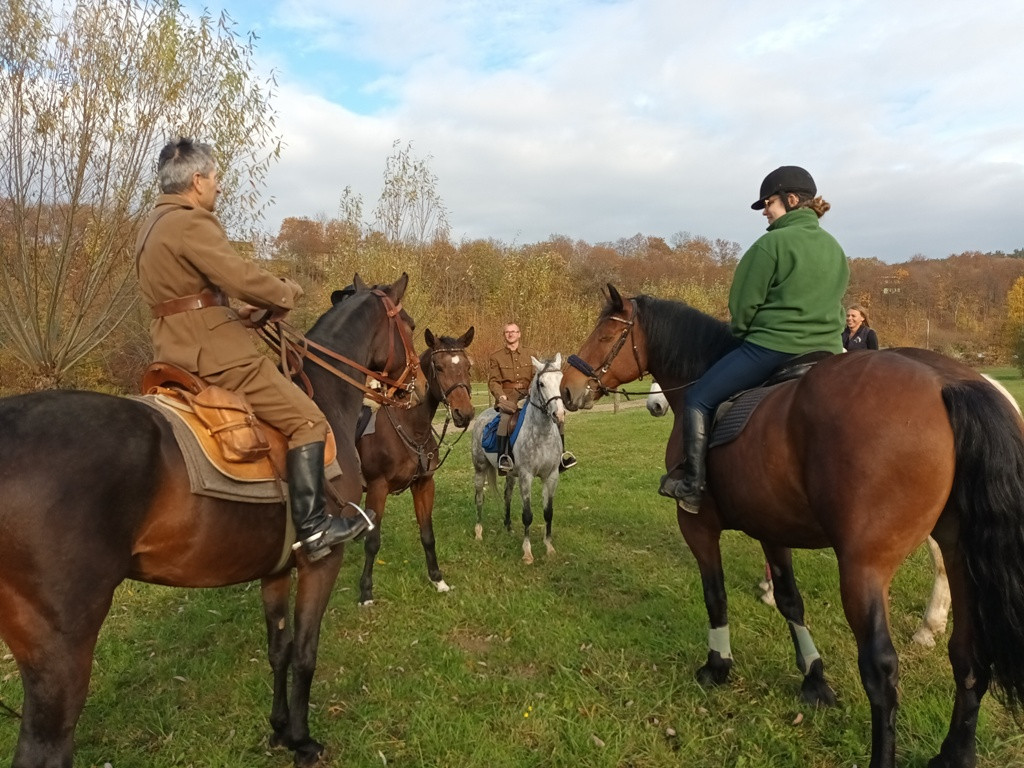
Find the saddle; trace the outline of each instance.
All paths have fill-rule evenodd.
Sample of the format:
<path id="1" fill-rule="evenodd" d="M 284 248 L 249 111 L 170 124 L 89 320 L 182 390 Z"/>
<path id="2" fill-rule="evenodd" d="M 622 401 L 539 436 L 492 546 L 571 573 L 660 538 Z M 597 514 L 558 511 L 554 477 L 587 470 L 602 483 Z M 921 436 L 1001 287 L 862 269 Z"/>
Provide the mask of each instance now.
<path id="1" fill-rule="evenodd" d="M 763 399 L 778 385 L 799 378 L 805 374 L 819 361 L 832 356 L 831 352 L 821 350 L 804 354 L 790 360 L 780 366 L 758 387 L 742 391 L 720 404 L 715 412 L 708 444 L 709 449 L 732 441 L 740 434 L 754 411 Z"/>
<path id="2" fill-rule="evenodd" d="M 242 395 L 209 384 L 197 376 L 172 364 L 157 361 L 143 373 L 141 391 L 164 411 L 171 411 L 193 434 L 207 460 L 222 474 L 236 481 L 254 483 L 284 479 L 288 441 L 283 433 L 258 419 Z M 325 452 L 325 468 L 336 462 L 336 443 L 332 432 L 328 431 Z"/>

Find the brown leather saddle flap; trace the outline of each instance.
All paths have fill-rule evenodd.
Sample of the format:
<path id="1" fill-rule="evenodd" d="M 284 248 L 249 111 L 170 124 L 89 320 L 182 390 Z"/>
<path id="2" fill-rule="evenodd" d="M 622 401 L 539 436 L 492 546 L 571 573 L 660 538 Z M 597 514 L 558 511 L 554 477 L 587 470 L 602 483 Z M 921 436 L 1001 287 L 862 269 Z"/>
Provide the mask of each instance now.
<path id="1" fill-rule="evenodd" d="M 191 404 L 193 397 L 208 387 L 207 383 L 190 373 L 167 363 L 156 363 L 147 370 L 143 378 L 143 393 L 157 396 L 164 405 L 173 407 L 176 413 L 195 435 L 206 457 L 225 475 L 244 482 L 254 482 L 285 478 L 286 456 L 288 448 L 287 438 L 278 430 L 265 422 L 258 422 L 270 447 L 269 453 L 251 461 L 228 460 L 223 454 L 220 441 L 211 429 L 197 415 Z M 333 432 L 328 430 L 325 451 L 325 467 L 330 466 L 337 459 L 337 448 Z"/>

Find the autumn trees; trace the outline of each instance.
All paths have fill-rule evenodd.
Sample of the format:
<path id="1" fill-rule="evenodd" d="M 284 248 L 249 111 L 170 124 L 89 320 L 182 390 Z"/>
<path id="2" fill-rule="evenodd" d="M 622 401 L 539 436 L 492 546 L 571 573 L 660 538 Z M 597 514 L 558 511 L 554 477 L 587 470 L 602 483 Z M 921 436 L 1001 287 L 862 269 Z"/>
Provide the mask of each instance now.
<path id="1" fill-rule="evenodd" d="M 135 311 L 136 294 L 132 248 L 138 224 L 155 199 L 155 159 L 162 144 L 177 133 L 193 135 L 216 145 L 225 192 L 218 210 L 223 222 L 236 231 L 246 231 L 260 217 L 262 181 L 276 150 L 273 110 L 268 109 L 274 83 L 260 83 L 252 64 L 252 40 L 239 38 L 228 18 L 189 17 L 176 0 L 96 0 L 56 3 L 45 0 L 10 0 L 0 5 L 0 231 L 0 344 L 31 371 L 34 386 L 57 386 L 72 367 L 95 351 L 126 316 Z"/>

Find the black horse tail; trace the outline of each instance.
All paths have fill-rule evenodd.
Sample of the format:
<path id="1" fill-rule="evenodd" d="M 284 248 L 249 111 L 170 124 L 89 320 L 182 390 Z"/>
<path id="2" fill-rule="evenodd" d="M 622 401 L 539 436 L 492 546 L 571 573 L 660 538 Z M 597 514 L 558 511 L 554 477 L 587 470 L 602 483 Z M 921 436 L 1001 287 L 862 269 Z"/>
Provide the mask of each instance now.
<path id="1" fill-rule="evenodd" d="M 954 434 L 956 464 L 951 498 L 959 511 L 960 546 L 965 558 L 972 593 L 971 609 L 975 626 L 975 654 L 979 664 L 991 670 L 995 695 L 1012 710 L 1019 711 L 1024 705 L 1024 587 L 1024 433 L 1018 416 L 1004 397 L 984 381 L 963 381 L 945 386 L 942 393 Z"/>

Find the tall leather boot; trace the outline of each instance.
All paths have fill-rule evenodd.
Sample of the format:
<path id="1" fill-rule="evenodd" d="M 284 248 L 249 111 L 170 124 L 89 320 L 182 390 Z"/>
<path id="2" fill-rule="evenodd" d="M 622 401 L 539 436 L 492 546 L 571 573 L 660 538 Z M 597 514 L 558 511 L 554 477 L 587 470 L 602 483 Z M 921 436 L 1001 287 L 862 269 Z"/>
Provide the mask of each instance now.
<path id="1" fill-rule="evenodd" d="M 514 469 L 514 463 L 509 444 L 510 440 L 510 435 L 497 435 L 497 451 L 498 455 L 497 464 L 497 468 L 499 476 L 505 476 Z"/>
<path id="2" fill-rule="evenodd" d="M 678 500 L 685 511 L 694 514 L 698 513 L 704 489 L 707 446 L 710 417 L 696 408 L 685 408 L 683 415 L 683 435 L 685 460 L 681 470 L 678 467 L 662 477 L 659 494 Z"/>
<path id="3" fill-rule="evenodd" d="M 286 459 L 292 518 L 297 532 L 297 537 L 310 561 L 315 561 L 329 554 L 332 546 L 353 540 L 372 526 L 372 520 L 361 516 L 353 518 L 335 517 L 327 514 L 324 489 L 324 461 L 325 443 L 321 441 L 307 444 L 289 450 Z"/>

